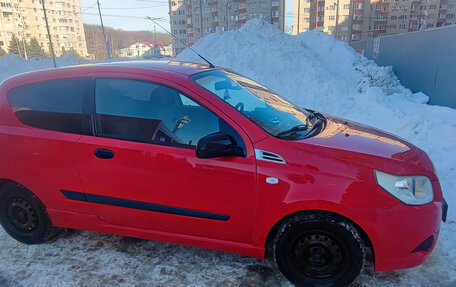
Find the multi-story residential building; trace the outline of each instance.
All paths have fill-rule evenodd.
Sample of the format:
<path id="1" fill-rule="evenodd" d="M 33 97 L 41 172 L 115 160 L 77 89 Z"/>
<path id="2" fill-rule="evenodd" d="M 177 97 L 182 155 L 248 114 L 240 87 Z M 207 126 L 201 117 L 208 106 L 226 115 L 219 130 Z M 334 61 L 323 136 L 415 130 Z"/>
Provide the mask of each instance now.
<path id="1" fill-rule="evenodd" d="M 0 47 L 7 51 L 12 36 L 14 33 L 22 44 L 29 41 L 34 36 L 45 51 L 49 52 L 49 44 L 48 37 L 42 4 L 40 0 L 0 0 Z M 59 56 L 65 51 L 73 49 L 81 56 L 87 56 L 87 49 L 79 0 L 56 0 L 45 2 L 51 37 L 56 55 Z"/>
<path id="2" fill-rule="evenodd" d="M 348 42 L 363 40 L 367 38 L 376 37 L 450 25 L 456 23 L 456 0 L 325 0 L 295 0 L 295 6 L 293 32 L 294 34 L 313 29 L 317 29 L 332 35 L 338 39 Z"/>
<path id="3" fill-rule="evenodd" d="M 250 19 L 255 18 L 262 18 L 278 26 L 281 30 L 285 30 L 285 0 L 255 0 L 251 1 L 243 0 L 170 0 L 169 4 L 171 33 L 187 45 L 192 45 L 203 36 L 214 32 L 225 31 L 239 28 L 243 24 Z M 179 54 L 185 47 L 180 41 L 173 39 L 173 49 L 174 55 Z"/>

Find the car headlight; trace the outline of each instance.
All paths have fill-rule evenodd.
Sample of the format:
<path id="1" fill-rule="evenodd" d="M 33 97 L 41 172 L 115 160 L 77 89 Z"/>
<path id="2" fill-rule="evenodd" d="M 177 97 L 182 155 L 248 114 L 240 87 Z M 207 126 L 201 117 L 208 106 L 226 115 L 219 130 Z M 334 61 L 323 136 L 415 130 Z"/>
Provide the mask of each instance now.
<path id="1" fill-rule="evenodd" d="M 388 192 L 395 197 L 404 203 L 410 205 L 423 205 L 432 202 L 434 196 L 431 182 L 428 177 L 420 175 L 404 176 L 393 175 L 379 171 L 375 171 L 376 180 L 378 185 L 379 185 Z"/>

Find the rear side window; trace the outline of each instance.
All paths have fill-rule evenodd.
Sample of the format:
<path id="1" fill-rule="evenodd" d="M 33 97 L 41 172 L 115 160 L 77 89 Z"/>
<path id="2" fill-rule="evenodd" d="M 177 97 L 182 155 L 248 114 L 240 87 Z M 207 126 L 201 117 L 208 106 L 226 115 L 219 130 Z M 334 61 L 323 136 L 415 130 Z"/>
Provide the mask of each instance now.
<path id="1" fill-rule="evenodd" d="M 8 99 L 19 121 L 28 126 L 55 131 L 70 133 L 82 134 L 82 110 L 84 89 L 86 80 L 83 78 L 77 78 L 73 79 L 66 79 L 41 82 L 22 86 L 11 90 L 8 95 Z"/>

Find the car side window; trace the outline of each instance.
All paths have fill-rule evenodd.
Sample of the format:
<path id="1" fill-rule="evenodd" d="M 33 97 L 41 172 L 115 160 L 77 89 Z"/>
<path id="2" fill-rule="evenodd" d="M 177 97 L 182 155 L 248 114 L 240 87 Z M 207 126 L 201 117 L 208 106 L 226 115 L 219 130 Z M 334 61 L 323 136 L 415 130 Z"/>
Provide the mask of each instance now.
<path id="1" fill-rule="evenodd" d="M 145 81 L 126 79 L 101 78 L 95 80 L 95 103 L 98 135 L 102 136 L 135 141 L 186 147 L 194 147 L 200 138 L 209 134 L 220 131 L 220 119 L 207 109 L 185 95 L 174 89 L 163 85 Z"/>
<path id="2" fill-rule="evenodd" d="M 83 101 L 86 79 L 82 78 L 73 78 L 71 79 L 64 79 L 41 82 L 25 85 L 12 89 L 8 94 L 8 100 L 15 113 L 19 121 L 28 126 L 44 129 L 69 133 L 82 134 L 82 113 Z"/>

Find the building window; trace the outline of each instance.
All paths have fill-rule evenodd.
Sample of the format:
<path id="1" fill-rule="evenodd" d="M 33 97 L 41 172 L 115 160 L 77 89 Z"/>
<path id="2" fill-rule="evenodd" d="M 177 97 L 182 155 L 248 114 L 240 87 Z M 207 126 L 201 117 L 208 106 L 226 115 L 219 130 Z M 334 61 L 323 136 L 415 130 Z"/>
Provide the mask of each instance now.
<path id="1" fill-rule="evenodd" d="M 346 10 L 350 9 L 350 4 L 344 4 L 343 9 L 347 9 Z"/>
<path id="2" fill-rule="evenodd" d="M 353 34 L 352 36 L 352 40 L 355 41 L 362 39 L 361 38 L 361 34 Z"/>

